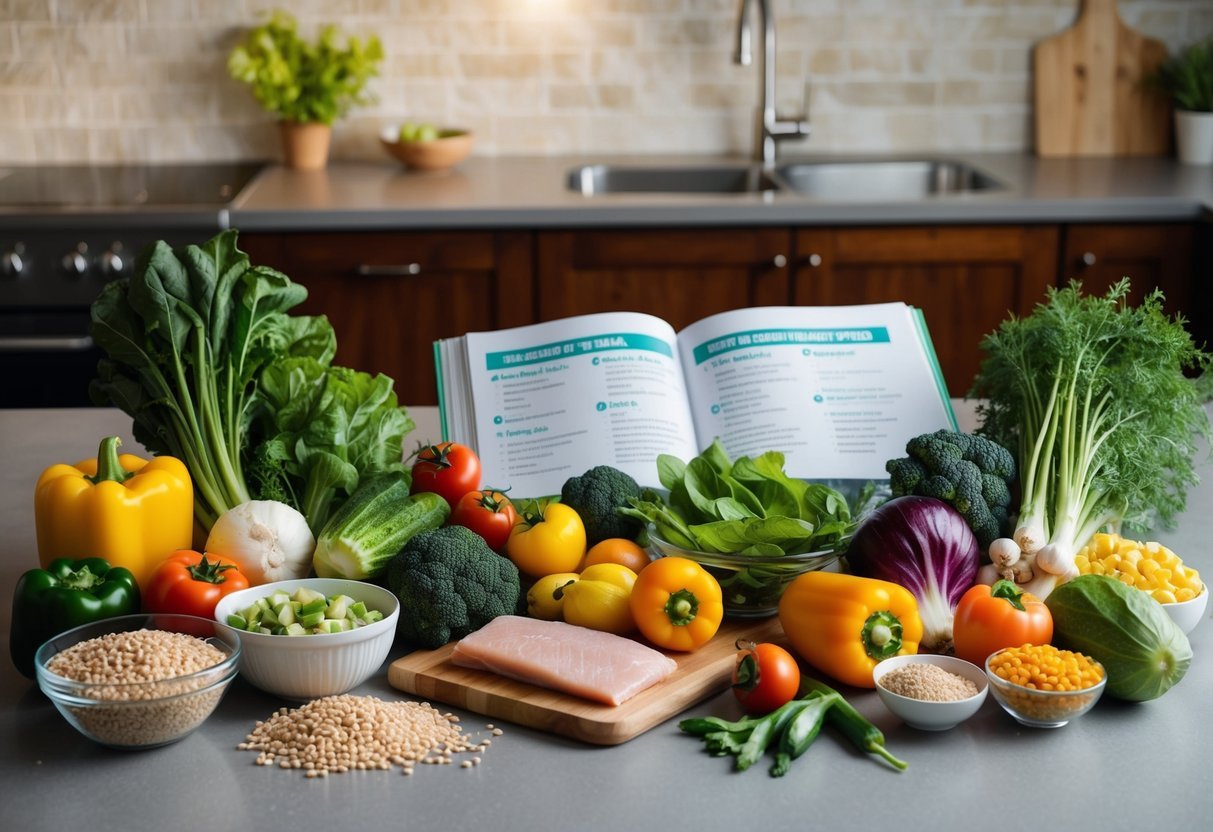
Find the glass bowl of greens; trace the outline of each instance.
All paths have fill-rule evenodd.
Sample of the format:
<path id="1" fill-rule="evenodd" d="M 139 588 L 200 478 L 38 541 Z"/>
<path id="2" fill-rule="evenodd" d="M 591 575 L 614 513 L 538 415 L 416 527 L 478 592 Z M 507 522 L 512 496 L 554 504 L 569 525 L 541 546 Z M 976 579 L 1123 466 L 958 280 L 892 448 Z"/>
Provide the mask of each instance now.
<path id="1" fill-rule="evenodd" d="M 783 592 L 796 577 L 807 572 L 822 570 L 838 562 L 842 554 L 841 548 L 792 554 L 758 554 L 709 552 L 683 548 L 661 538 L 654 527 L 650 526 L 648 532 L 651 553 L 658 557 L 674 556 L 688 558 L 701 564 L 721 585 L 726 616 L 732 618 L 760 618 L 775 615 Z"/>

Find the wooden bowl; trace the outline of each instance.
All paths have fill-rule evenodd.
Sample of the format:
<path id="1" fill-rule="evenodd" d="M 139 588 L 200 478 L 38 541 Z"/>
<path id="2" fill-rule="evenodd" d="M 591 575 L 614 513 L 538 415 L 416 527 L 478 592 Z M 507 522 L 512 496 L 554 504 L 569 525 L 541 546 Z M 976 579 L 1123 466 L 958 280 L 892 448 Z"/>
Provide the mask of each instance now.
<path id="1" fill-rule="evenodd" d="M 420 170 L 441 170 L 451 167 L 460 162 L 470 154 L 473 143 L 473 134 L 467 130 L 451 128 L 440 129 L 438 138 L 426 141 L 399 141 L 399 127 L 391 126 L 383 130 L 380 135 L 380 141 L 387 152 L 410 168 Z"/>

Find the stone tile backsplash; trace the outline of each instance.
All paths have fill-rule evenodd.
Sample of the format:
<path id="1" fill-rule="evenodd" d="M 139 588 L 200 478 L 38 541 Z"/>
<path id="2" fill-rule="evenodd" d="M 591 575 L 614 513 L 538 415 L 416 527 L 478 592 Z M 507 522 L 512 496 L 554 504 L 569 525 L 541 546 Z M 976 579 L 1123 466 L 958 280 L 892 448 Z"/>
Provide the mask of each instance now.
<path id="1" fill-rule="evenodd" d="M 0 163 L 155 162 L 277 157 L 275 126 L 243 86 L 227 78 L 224 59 L 243 31 L 271 7 L 291 10 L 309 30 L 324 22 L 338 22 L 352 33 L 378 33 L 389 55 L 373 87 L 378 103 L 355 111 L 336 125 L 333 158 L 383 159 L 375 140 L 380 126 L 407 119 L 470 127 L 476 132 L 478 154 L 585 153 L 749 153 L 759 82 L 755 67 L 736 67 L 731 59 L 738 0 L 99 0 L 0 0 Z M 1031 44 L 1068 26 L 1075 17 L 1080 0 L 772 0 L 777 25 L 779 109 L 791 113 L 808 107 L 813 136 L 784 148 L 799 151 L 1023 150 L 1031 148 Z M 1213 3 L 1208 0 L 1120 0 L 1122 19 L 1174 49 L 1213 34 Z"/>

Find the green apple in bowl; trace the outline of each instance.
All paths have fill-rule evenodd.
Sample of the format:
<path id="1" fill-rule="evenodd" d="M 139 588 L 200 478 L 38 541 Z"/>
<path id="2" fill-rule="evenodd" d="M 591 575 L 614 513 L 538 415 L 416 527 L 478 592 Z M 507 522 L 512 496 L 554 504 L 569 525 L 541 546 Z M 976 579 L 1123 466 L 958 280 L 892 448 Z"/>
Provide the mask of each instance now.
<path id="1" fill-rule="evenodd" d="M 431 124 L 423 123 L 407 122 L 400 126 L 399 139 L 400 142 L 417 142 L 432 141 L 439 138 L 439 132 L 436 127 Z"/>

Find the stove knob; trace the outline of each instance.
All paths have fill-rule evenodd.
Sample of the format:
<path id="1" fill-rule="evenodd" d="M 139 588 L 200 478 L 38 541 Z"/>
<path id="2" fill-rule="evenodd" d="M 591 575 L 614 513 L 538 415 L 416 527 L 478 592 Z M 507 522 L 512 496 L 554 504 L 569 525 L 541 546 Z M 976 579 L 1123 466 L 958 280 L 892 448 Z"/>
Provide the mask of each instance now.
<path id="1" fill-rule="evenodd" d="M 89 268 L 89 263 L 86 256 L 88 249 L 87 244 L 82 242 L 77 244 L 74 250 L 70 252 L 63 257 L 62 264 L 65 271 L 69 276 L 78 277 L 85 275 Z"/>
<path id="2" fill-rule="evenodd" d="M 22 255 L 24 252 L 24 246 L 20 243 L 16 243 L 11 249 L 0 255 L 0 273 L 7 277 L 20 277 L 25 267 L 25 265 Z"/>
<path id="3" fill-rule="evenodd" d="M 100 256 L 100 268 L 103 276 L 107 278 L 116 278 L 121 277 L 127 265 L 123 244 L 116 241 Z"/>

